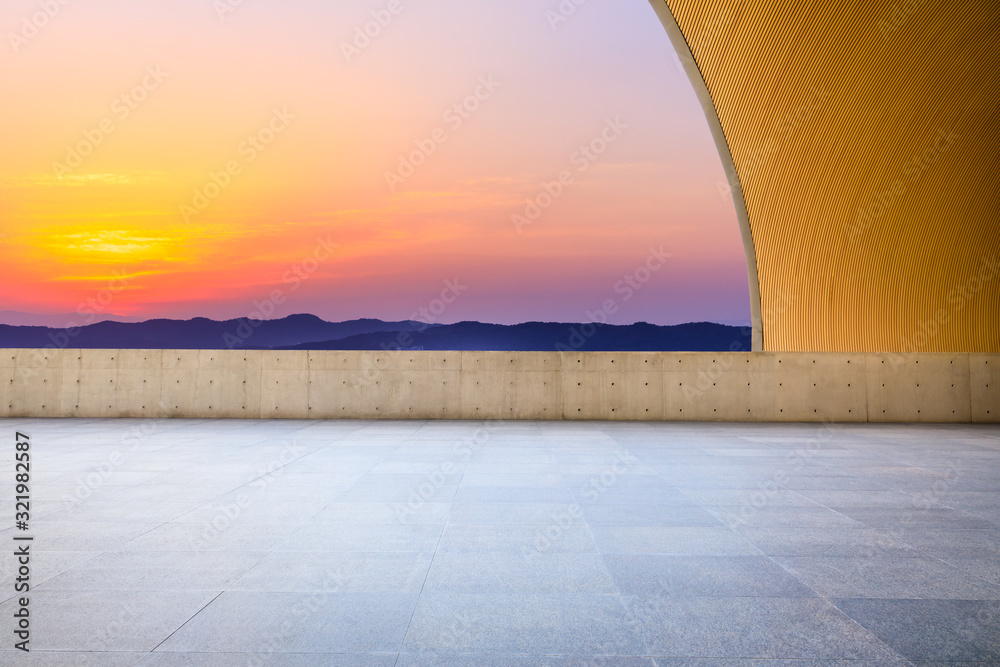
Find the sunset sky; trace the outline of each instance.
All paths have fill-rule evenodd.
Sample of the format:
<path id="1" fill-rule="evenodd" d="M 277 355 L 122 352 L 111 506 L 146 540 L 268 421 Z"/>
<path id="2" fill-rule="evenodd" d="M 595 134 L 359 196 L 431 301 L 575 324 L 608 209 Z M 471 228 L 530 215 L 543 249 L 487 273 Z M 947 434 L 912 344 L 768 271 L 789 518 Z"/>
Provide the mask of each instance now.
<path id="1" fill-rule="evenodd" d="M 583 321 L 610 298 L 617 304 L 614 323 L 748 322 L 749 309 L 745 260 L 732 200 L 719 194 L 724 173 L 700 107 L 647 0 L 589 0 L 555 25 L 556 0 L 170 0 L 5 0 L 0 8 L 2 104 L 0 108 L 0 311 L 70 314 L 97 302 L 102 313 L 134 317 L 243 317 L 277 294 L 273 318 L 306 311 L 333 321 L 365 317 L 406 319 L 440 295 L 448 280 L 465 288 L 437 321 Z M 662 269 L 645 273 L 651 250 L 671 254 Z M 640 289 L 623 290 L 621 281 L 639 270 Z"/>

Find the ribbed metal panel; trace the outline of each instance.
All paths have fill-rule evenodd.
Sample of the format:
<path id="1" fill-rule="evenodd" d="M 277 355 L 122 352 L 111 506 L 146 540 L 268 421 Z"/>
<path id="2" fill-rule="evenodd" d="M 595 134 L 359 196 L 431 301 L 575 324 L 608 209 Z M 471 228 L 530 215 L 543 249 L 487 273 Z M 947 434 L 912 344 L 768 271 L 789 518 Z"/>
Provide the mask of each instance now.
<path id="1" fill-rule="evenodd" d="M 1000 260 L 1000 3 L 878 0 L 835 3 L 806 0 L 794 3 L 711 0 L 665 0 L 684 36 L 708 90 L 730 151 L 745 199 L 759 279 L 764 350 L 803 351 L 1000 352 L 1000 264 L 975 293 L 959 294 L 990 260 Z M 935 159 L 924 168 L 917 161 L 923 154 Z"/>

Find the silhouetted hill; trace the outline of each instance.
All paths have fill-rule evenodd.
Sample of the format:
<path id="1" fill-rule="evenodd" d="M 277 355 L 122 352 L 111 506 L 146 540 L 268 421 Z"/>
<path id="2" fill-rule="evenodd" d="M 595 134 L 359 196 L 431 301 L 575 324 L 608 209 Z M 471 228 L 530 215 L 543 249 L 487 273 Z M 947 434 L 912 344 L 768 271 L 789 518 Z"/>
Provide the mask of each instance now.
<path id="1" fill-rule="evenodd" d="M 746 329 L 710 323 L 695 323 L 671 326 L 662 326 L 640 323 L 629 325 L 600 325 L 533 322 L 515 325 L 504 325 L 464 322 L 448 325 L 429 325 L 414 321 L 386 322 L 375 319 L 362 319 L 336 323 L 327 322 L 313 315 L 293 315 L 279 320 L 257 321 L 238 320 L 218 321 L 202 318 L 187 320 L 160 319 L 137 323 L 105 321 L 72 330 L 37 327 L 0 325 L 0 348 L 47 347 L 113 349 L 257 349 L 374 350 L 387 349 L 542 351 L 562 350 L 597 351 L 724 351 L 736 348 L 750 349 L 750 338 Z"/>
<path id="2" fill-rule="evenodd" d="M 63 328 L 69 325 L 81 323 L 82 317 L 78 314 L 39 314 L 16 311 L 0 311 L 0 324 L 15 326 L 37 326 L 57 328 Z M 140 322 L 141 318 L 108 314 L 104 314 L 92 317 L 94 322 L 101 321 Z"/>
<path id="3" fill-rule="evenodd" d="M 415 331 L 429 326 L 419 322 L 386 322 L 375 319 L 362 319 L 336 323 L 327 322 L 313 315 L 299 314 L 275 320 L 260 321 L 236 320 L 218 321 L 202 318 L 187 320 L 156 319 L 138 323 L 101 322 L 82 327 L 74 331 L 53 328 L 0 325 L 0 347 L 16 348 L 37 347 L 54 347 L 113 349 L 267 349 L 286 347 L 317 340 L 330 340 L 384 331 Z"/>
<path id="4" fill-rule="evenodd" d="M 411 333 L 378 332 L 329 341 L 292 346 L 288 349 L 334 350 L 401 349 L 449 350 L 541 351 L 728 351 L 734 349 L 751 349 L 749 329 L 710 323 L 694 323 L 670 326 L 662 326 L 640 323 L 629 325 L 598 325 L 533 322 L 515 325 L 500 325 L 475 322 L 462 322 Z"/>

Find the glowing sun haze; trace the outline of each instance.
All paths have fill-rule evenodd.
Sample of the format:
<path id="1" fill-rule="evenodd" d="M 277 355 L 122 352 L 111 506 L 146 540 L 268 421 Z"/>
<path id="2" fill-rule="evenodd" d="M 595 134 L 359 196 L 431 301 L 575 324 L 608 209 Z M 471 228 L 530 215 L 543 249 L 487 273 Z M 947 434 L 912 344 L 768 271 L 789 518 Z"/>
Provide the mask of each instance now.
<path id="1" fill-rule="evenodd" d="M 130 0 L 50 1 L 55 16 L 41 21 L 39 0 L 5 0 L 0 11 L 4 40 L 0 61 L 5 103 L 0 106 L 0 255 L 7 272 L 0 286 L 0 310 L 69 314 L 113 283 L 117 292 L 106 313 L 139 317 L 243 317 L 277 290 L 285 297 L 273 317 L 308 311 L 331 321 L 365 317 L 403 320 L 439 295 L 448 279 L 467 287 L 439 321 L 582 321 L 608 299 L 617 299 L 616 323 L 745 322 L 750 319 L 745 260 L 732 200 L 718 191 L 724 173 L 701 109 L 647 0 L 590 0 L 553 28 L 556 0 L 341 0 Z M 671 256 L 628 300 L 614 286 L 645 264 L 653 248 Z M 359 35 L 374 13 L 385 23 L 373 39 Z"/>

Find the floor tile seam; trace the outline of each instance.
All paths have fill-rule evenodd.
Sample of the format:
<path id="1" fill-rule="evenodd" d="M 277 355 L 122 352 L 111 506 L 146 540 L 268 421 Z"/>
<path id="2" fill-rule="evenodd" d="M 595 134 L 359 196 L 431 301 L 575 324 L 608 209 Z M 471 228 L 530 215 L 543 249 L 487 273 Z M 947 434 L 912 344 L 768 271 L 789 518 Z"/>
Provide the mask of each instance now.
<path id="1" fill-rule="evenodd" d="M 864 600 L 864 598 L 835 598 L 831 599 L 824 597 L 823 599 L 828 605 L 850 621 L 853 625 L 862 630 L 879 643 L 883 647 L 897 657 L 901 661 L 907 664 L 914 664 L 913 662 L 894 649 L 873 631 L 863 625 L 856 619 L 838 606 L 835 601 L 838 599 L 843 600 Z"/>
<path id="2" fill-rule="evenodd" d="M 228 592 L 232 591 L 232 587 L 239 583 L 273 554 L 276 552 L 272 551 L 248 551 L 226 552 L 218 552 L 221 553 L 247 553 L 245 554 L 257 553 L 261 554 L 259 559 L 250 566 L 223 588 L 222 592 Z M 195 553 L 207 553 L 203 551 Z"/>
<path id="3" fill-rule="evenodd" d="M 1000 591 L 1000 581 L 995 582 L 963 569 L 943 557 L 933 555 L 928 553 L 926 557 L 930 559 L 937 560 L 957 570 L 963 574 L 980 580 L 990 586 L 997 587 Z M 968 559 L 956 558 L 952 560 L 971 560 L 975 561 L 990 560 L 989 558 L 972 558 Z M 996 557 L 995 560 L 1000 561 L 1000 557 Z"/>
<path id="4" fill-rule="evenodd" d="M 934 561 L 940 561 L 959 574 L 968 577 L 981 580 L 985 586 L 997 589 L 997 597 L 983 598 L 976 598 L 968 601 L 1000 601 L 1000 586 L 994 583 L 971 574 L 941 559 L 929 555 L 907 556 L 885 556 L 869 558 L 860 558 L 852 556 L 778 556 L 774 555 L 768 558 L 796 559 L 801 558 L 813 560 L 817 559 L 828 560 L 856 560 L 863 561 L 875 559 L 887 561 L 913 560 Z M 882 596 L 870 597 L 851 597 L 837 596 L 838 599 L 889 600 L 937 600 L 944 599 L 953 600 L 966 599 L 962 598 L 914 597 L 886 597 Z M 813 589 L 781 564 L 774 561 L 803 585 Z M 976 585 L 980 582 L 971 582 Z"/>
<path id="5" fill-rule="evenodd" d="M 406 638 L 409 633 L 418 607 L 440 547 L 443 536 L 450 522 L 447 520 L 441 526 L 436 544 L 431 554 L 431 558 L 428 563 L 420 589 L 416 594 L 413 608 L 401 638 L 397 653 L 397 662 L 398 656 L 405 644 Z M 458 487 L 464 479 L 464 472 L 459 474 L 460 477 Z"/>
<path id="6" fill-rule="evenodd" d="M 186 626 L 220 597 L 223 593 L 223 591 L 219 591 L 212 599 L 207 602 L 186 620 L 171 632 L 162 640 L 148 652 L 150 654 L 154 652 L 173 636 Z"/>
<path id="7" fill-rule="evenodd" d="M 829 607 L 836 610 L 840 615 L 849 620 L 851 624 L 861 629 L 881 646 L 902 660 L 906 661 L 907 659 L 890 646 L 873 632 L 864 626 L 846 612 L 836 605 L 832 599 L 821 594 L 815 589 L 786 568 L 781 563 L 777 562 L 773 556 L 766 556 L 770 561 L 780 568 L 801 585 L 813 592 L 816 598 L 821 600 Z"/>
<path id="8" fill-rule="evenodd" d="M 941 557 L 914 549 L 914 555 L 873 556 L 869 557 L 831 555 L 817 556 L 782 555 L 774 554 L 768 557 L 774 558 L 795 559 L 850 560 L 861 561 L 876 560 L 896 562 L 911 560 L 934 561 L 942 564 L 958 573 L 981 581 L 986 585 L 1000 588 L 998 584 L 982 577 L 968 572 Z M 917 600 L 926 598 L 913 598 Z M 968 559 L 972 560 L 983 560 L 981 559 Z M 1000 597 L 994 599 L 1000 600 Z"/>
<path id="9" fill-rule="evenodd" d="M 296 535 L 312 522 L 317 516 L 331 506 L 347 489 L 346 489 L 337 494 L 337 496 L 329 500 L 326 504 L 299 526 L 282 539 L 279 539 L 268 553 L 268 555 L 276 553 Z M 372 464 L 361 476 L 368 474 L 375 467 L 380 463 L 380 461 Z"/>
<path id="10" fill-rule="evenodd" d="M 248 486 L 264 478 L 274 474 L 276 472 L 323 450 L 331 445 L 328 443 L 314 450 L 293 459 L 273 469 L 263 473 L 254 478 L 250 479 L 238 486 L 221 493 L 190 510 L 191 513 L 205 507 L 223 495 L 235 492 Z M 365 473 L 370 472 L 371 468 Z"/>

